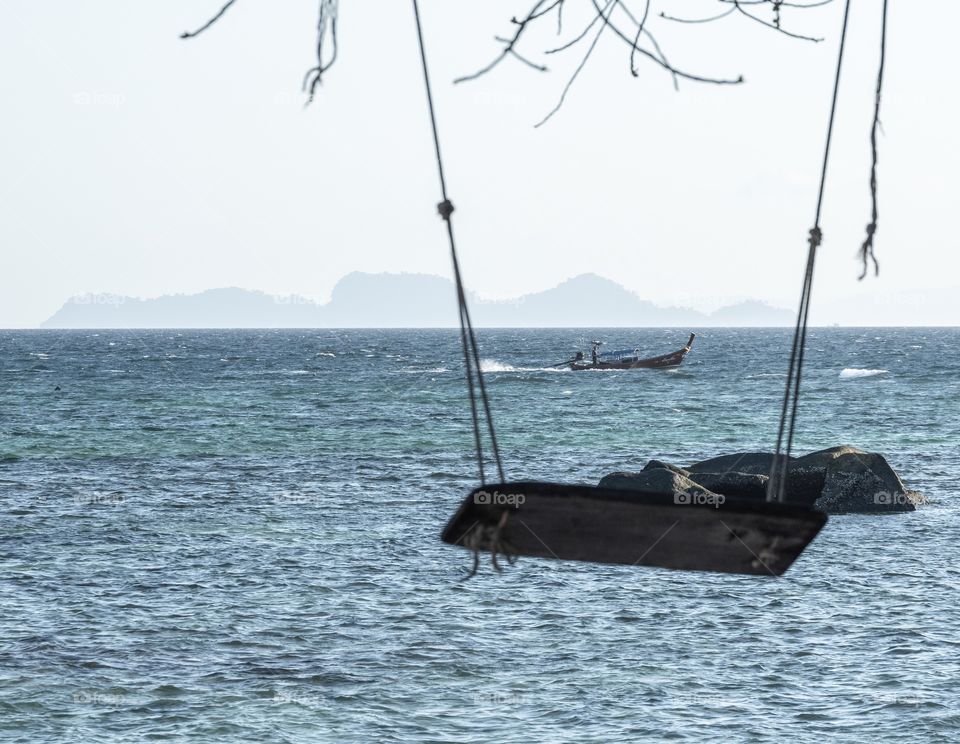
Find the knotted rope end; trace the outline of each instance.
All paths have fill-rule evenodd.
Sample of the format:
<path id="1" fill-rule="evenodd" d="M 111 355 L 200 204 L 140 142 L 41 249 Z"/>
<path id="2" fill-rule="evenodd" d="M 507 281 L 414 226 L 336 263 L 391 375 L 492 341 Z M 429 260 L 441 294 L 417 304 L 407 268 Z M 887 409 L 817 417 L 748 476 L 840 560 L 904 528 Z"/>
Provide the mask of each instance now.
<path id="1" fill-rule="evenodd" d="M 453 204 L 448 198 L 437 204 L 437 211 L 444 220 L 448 221 L 455 209 Z"/>
<path id="2" fill-rule="evenodd" d="M 874 220 L 866 226 L 866 237 L 859 251 L 862 264 L 862 271 L 857 280 L 862 280 L 867 276 L 869 269 L 869 262 L 872 262 L 874 270 L 874 276 L 879 276 L 879 264 L 874 254 L 874 245 L 873 247 L 874 236 L 877 228 L 877 224 Z"/>

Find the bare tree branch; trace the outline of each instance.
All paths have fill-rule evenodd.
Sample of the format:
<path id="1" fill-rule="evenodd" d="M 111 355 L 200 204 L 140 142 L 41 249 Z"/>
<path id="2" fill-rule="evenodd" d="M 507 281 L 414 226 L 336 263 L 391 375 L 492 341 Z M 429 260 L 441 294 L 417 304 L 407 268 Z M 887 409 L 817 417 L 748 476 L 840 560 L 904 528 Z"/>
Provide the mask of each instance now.
<path id="1" fill-rule="evenodd" d="M 548 70 L 547 66 L 535 63 L 521 55 L 513 48 L 509 48 L 509 53 L 520 61 L 534 69 L 541 72 L 545 72 Z M 496 40 L 502 43 L 509 44 L 509 40 L 502 37 L 495 37 Z"/>
<path id="2" fill-rule="evenodd" d="M 557 107 L 535 126 L 540 126 L 552 117 L 563 104 L 571 88 L 593 53 L 605 29 L 609 28 L 617 38 L 630 48 L 629 69 L 632 77 L 639 77 L 639 58 L 646 58 L 671 74 L 676 89 L 680 79 L 719 85 L 741 84 L 744 77 L 726 78 L 690 73 L 676 67 L 669 61 L 650 27 L 652 0 L 643 0 L 643 14 L 635 17 L 626 0 L 605 0 L 604 4 L 596 0 L 582 0 L 584 5 L 592 5 L 593 13 L 582 29 L 567 40 L 542 53 L 548 55 L 556 55 L 577 45 L 600 25 L 584 55 L 563 89 Z M 556 34 L 563 37 L 565 9 L 569 0 L 535 0 L 525 17 L 509 19 L 515 28 L 511 35 L 494 37 L 500 48 L 494 59 L 474 73 L 456 78 L 455 84 L 474 80 L 488 73 L 509 57 L 538 72 L 547 72 L 549 68 L 518 48 L 522 38 L 531 25 L 556 12 Z M 660 11 L 658 17 L 668 21 L 686 24 L 710 23 L 735 13 L 743 15 L 755 22 L 787 36 L 816 42 L 822 39 L 802 35 L 783 29 L 780 22 L 780 8 L 806 9 L 827 5 L 834 0 L 812 0 L 805 2 L 786 0 L 715 0 L 729 9 L 716 15 L 702 18 L 681 18 Z M 308 104 L 312 102 L 324 75 L 338 58 L 337 20 L 338 0 L 319 0 L 319 7 L 316 38 L 316 64 L 306 72 L 303 82 Z M 218 22 L 237 1 L 226 0 L 217 13 L 196 30 L 182 33 L 181 38 L 192 38 L 202 33 Z M 769 5 L 773 13 L 773 22 L 768 21 L 746 9 Z"/>
<path id="3" fill-rule="evenodd" d="M 182 39 L 192 38 L 202 33 L 217 22 L 230 8 L 237 0 L 228 0 L 224 6 L 211 18 L 203 25 L 194 31 L 192 32 L 183 32 L 180 37 Z"/>
<path id="4" fill-rule="evenodd" d="M 556 106 L 539 122 L 533 126 L 538 128 L 548 121 L 562 106 L 568 92 L 594 50 L 606 26 L 605 22 L 598 31 L 582 60 L 567 83 Z M 607 4 L 601 12 L 599 17 L 606 21 L 605 12 L 615 6 L 616 0 L 608 0 Z"/>
<path id="5" fill-rule="evenodd" d="M 337 22 L 338 0 L 320 0 L 318 19 L 316 48 L 317 64 L 306 73 L 302 87 L 309 97 L 304 105 L 309 105 L 314 99 L 316 89 L 322 81 L 322 76 L 336 61 L 338 48 L 337 41 Z M 332 49 L 332 54 L 328 61 L 324 63 L 324 41 L 327 36 L 328 27 Z"/>
<path id="6" fill-rule="evenodd" d="M 554 7 L 562 7 L 563 0 L 554 3 L 546 10 L 540 11 L 547 0 L 538 0 L 524 19 L 520 22 L 514 17 L 510 21 L 517 25 L 517 30 L 495 59 L 483 68 L 472 74 L 456 78 L 454 84 L 476 79 L 489 72 L 511 53 L 529 23 L 540 17 Z"/>
<path id="7" fill-rule="evenodd" d="M 623 32 L 608 19 L 603 20 L 619 38 L 638 53 L 652 60 L 665 69 L 683 78 L 698 82 L 709 83 L 723 85 L 739 84 L 743 82 L 742 75 L 735 79 L 711 78 L 690 73 L 685 72 L 665 63 L 652 53 L 634 44 L 631 38 L 627 37 Z M 590 0 L 599 13 L 600 8 L 597 4 L 597 0 Z"/>
<path id="8" fill-rule="evenodd" d="M 302 86 L 308 97 L 305 106 L 313 101 L 316 89 L 322 81 L 322 75 L 333 65 L 337 57 L 337 22 L 338 0 L 319 0 L 316 48 L 317 64 L 306 72 Z M 228 0 L 215 15 L 195 31 L 182 33 L 180 38 L 185 39 L 193 38 L 207 30 L 221 19 L 234 4 L 237 0 Z M 324 43 L 329 34 L 332 51 L 329 59 L 324 62 Z"/>
<path id="9" fill-rule="evenodd" d="M 554 54 L 565 50 L 575 45 L 586 36 L 595 24 L 600 20 L 601 14 L 598 13 L 579 34 L 567 42 L 558 47 L 549 49 L 544 52 L 546 54 Z"/>
<path id="10" fill-rule="evenodd" d="M 796 3 L 779 0 L 738 0 L 740 5 L 746 6 L 755 5 L 775 4 L 784 7 L 790 7 L 799 9 L 803 9 L 819 7 L 830 4 L 835 0 L 819 0 L 818 2 L 804 3 Z M 716 1 L 730 4 L 735 4 L 735 0 L 718 0 Z"/>
<path id="11" fill-rule="evenodd" d="M 658 15 L 663 19 L 686 24 L 692 24 L 709 23 L 723 18 L 731 14 L 736 11 L 736 7 L 732 7 L 727 10 L 717 15 L 698 19 L 687 19 L 671 16 L 663 12 Z"/>
<path id="12" fill-rule="evenodd" d="M 779 21 L 776 23 L 771 23 L 751 14 L 742 7 L 746 0 L 732 0 L 733 5 L 738 12 L 750 19 L 771 29 L 790 37 L 817 43 L 823 41 L 823 38 L 806 36 L 788 31 L 784 29 L 779 25 Z M 719 0 L 724 3 L 727 0 Z"/>

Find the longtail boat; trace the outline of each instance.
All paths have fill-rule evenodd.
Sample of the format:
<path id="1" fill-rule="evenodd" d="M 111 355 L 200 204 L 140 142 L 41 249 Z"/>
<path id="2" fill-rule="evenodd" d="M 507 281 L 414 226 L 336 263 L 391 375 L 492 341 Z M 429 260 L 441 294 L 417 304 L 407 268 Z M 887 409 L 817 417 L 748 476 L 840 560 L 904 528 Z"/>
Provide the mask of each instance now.
<path id="1" fill-rule="evenodd" d="M 576 358 L 556 366 L 568 365 L 574 371 L 590 370 L 594 369 L 609 370 L 649 368 L 667 368 L 679 366 L 690 351 L 696 334 L 691 333 L 687 343 L 682 349 L 669 353 L 653 357 L 641 358 L 639 349 L 623 349 L 615 351 L 601 352 L 602 342 L 596 341 L 592 342 L 590 359 L 585 358 L 583 352 L 578 352 Z"/>

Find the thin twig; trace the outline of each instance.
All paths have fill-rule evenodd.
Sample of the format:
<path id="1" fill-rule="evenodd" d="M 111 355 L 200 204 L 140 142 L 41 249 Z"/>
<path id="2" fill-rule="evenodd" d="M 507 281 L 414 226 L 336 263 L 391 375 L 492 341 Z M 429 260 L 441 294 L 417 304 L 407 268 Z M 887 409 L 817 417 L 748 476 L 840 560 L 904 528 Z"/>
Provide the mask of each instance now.
<path id="1" fill-rule="evenodd" d="M 631 72 L 634 77 L 638 77 L 638 72 L 635 65 L 635 56 L 637 47 L 650 11 L 651 0 L 646 0 L 644 9 L 644 13 L 641 19 L 637 25 L 638 26 L 637 31 L 630 54 L 630 66 Z"/>
<path id="2" fill-rule="evenodd" d="M 322 83 L 322 75 L 333 65 L 337 58 L 338 47 L 337 36 L 337 20 L 338 0 L 320 0 L 320 4 L 317 27 L 317 36 L 316 47 L 317 65 L 306 72 L 303 83 L 303 90 L 309 95 L 305 105 L 309 105 L 314 99 L 316 88 Z M 326 37 L 329 26 L 332 51 L 330 59 L 324 63 L 324 41 Z"/>
<path id="3" fill-rule="evenodd" d="M 320 0 L 318 16 L 316 48 L 317 64 L 306 72 L 304 78 L 302 86 L 308 97 L 305 105 L 309 105 L 314 99 L 316 89 L 322 81 L 322 76 L 333 64 L 337 58 L 337 20 L 338 0 Z M 228 0 L 213 17 L 195 31 L 182 33 L 180 38 L 187 39 L 195 37 L 207 30 L 221 19 L 234 4 L 237 0 Z M 332 51 L 329 61 L 324 62 L 324 42 L 329 28 Z"/>
<path id="4" fill-rule="evenodd" d="M 523 63 L 536 70 L 542 72 L 548 71 L 548 66 L 537 64 L 518 53 L 515 48 L 510 47 L 508 51 L 510 54 Z M 495 37 L 496 40 L 502 43 L 509 43 L 509 40 L 505 39 L 502 37 Z"/>
<path id="5" fill-rule="evenodd" d="M 685 72 L 661 60 L 655 55 L 647 50 L 633 44 L 632 38 L 628 37 L 614 24 L 608 19 L 604 19 L 605 24 L 625 43 L 632 48 L 636 47 L 636 51 L 657 63 L 666 70 L 683 78 L 698 82 L 724 85 L 741 84 L 744 79 L 742 75 L 735 79 L 711 78 Z M 600 8 L 597 4 L 597 0 L 590 0 L 599 13 Z"/>
<path id="6" fill-rule="evenodd" d="M 879 118 L 885 61 L 886 34 L 887 22 L 887 0 L 883 1 L 880 53 L 880 60 L 876 85 L 874 115 L 871 131 L 871 140 L 872 162 L 870 180 L 870 187 L 872 208 L 871 221 L 866 228 L 866 236 L 860 249 L 860 255 L 862 262 L 862 271 L 858 279 L 863 280 L 868 272 L 868 261 L 872 261 L 875 277 L 879 272 L 879 265 L 874 253 L 874 237 L 878 223 L 877 172 L 878 151 L 877 146 L 877 132 L 881 125 Z"/>
<path id="7" fill-rule="evenodd" d="M 182 39 L 192 38 L 202 33 L 217 22 L 229 9 L 237 0 L 228 0 L 215 15 L 199 28 L 192 32 L 183 32 L 180 37 Z"/>
<path id="8" fill-rule="evenodd" d="M 615 0 L 608 0 L 607 4 L 601 13 L 600 16 L 605 22 L 600 28 L 597 33 L 580 63 L 567 83 L 556 106 L 539 122 L 533 126 L 538 128 L 548 121 L 562 106 L 568 92 L 594 50 L 601 35 L 606 27 L 606 18 L 604 14 L 613 7 Z"/>
<path id="9" fill-rule="evenodd" d="M 476 79 L 489 72 L 513 52 L 515 46 L 529 23 L 537 18 L 541 17 L 546 11 L 540 12 L 547 0 L 538 0 L 523 20 L 519 22 L 515 17 L 510 20 L 517 25 L 517 29 L 512 38 L 506 44 L 497 57 L 486 66 L 474 73 L 457 78 L 452 82 L 456 84 Z M 562 3 L 555 2 L 547 10 L 557 7 L 562 7 Z"/>
<path id="10" fill-rule="evenodd" d="M 560 46 L 546 50 L 544 54 L 555 54 L 570 48 L 575 45 L 585 37 L 597 22 L 600 18 L 602 14 L 613 0 L 608 0 L 608 4 L 604 7 L 603 12 L 598 10 L 598 14 L 594 16 L 584 29 L 574 37 Z"/>
<path id="11" fill-rule="evenodd" d="M 687 24 L 698 24 L 707 23 L 722 19 L 736 11 L 736 7 L 731 7 L 726 11 L 717 15 L 705 18 L 695 19 L 687 19 L 671 16 L 663 12 L 659 14 L 660 17 L 666 20 Z"/>
<path id="12" fill-rule="evenodd" d="M 742 7 L 744 0 L 732 0 L 735 9 L 743 15 L 752 20 L 767 27 L 792 38 L 810 41 L 815 43 L 822 42 L 824 38 L 816 37 L 811 37 L 791 32 L 786 30 L 779 26 L 764 20 L 751 14 Z"/>
<path id="13" fill-rule="evenodd" d="M 753 5 L 778 4 L 784 7 L 790 7 L 799 9 L 803 9 L 819 7 L 830 4 L 835 0 L 821 0 L 818 2 L 806 3 L 778 2 L 778 0 L 716 0 L 719 2 L 734 4 L 738 1 L 740 5 Z"/>

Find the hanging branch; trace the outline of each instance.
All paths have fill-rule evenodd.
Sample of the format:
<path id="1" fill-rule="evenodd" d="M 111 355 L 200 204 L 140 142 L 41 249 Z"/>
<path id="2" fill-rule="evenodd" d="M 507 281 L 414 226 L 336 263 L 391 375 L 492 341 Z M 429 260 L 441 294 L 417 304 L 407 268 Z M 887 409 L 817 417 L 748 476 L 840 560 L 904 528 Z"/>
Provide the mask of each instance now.
<path id="1" fill-rule="evenodd" d="M 307 105 L 313 101 L 316 89 L 322 80 L 322 75 L 336 62 L 337 52 L 337 20 L 338 0 L 320 0 L 319 17 L 318 16 L 316 50 L 317 64 L 306 73 L 303 83 L 303 90 L 308 93 Z M 332 52 L 329 60 L 325 63 L 323 48 L 328 29 L 332 48 Z"/>
<path id="2" fill-rule="evenodd" d="M 562 106 L 568 92 L 594 50 L 606 25 L 605 24 L 600 27 L 597 33 L 582 60 L 568 81 L 557 104 L 541 121 L 534 125 L 536 129 L 547 122 Z M 603 12 L 600 17 L 606 20 L 604 13 L 613 6 L 615 0 L 608 0 Z"/>
<path id="3" fill-rule="evenodd" d="M 635 63 L 635 59 L 637 48 L 641 35 L 646 35 L 650 41 L 662 62 L 668 64 L 665 56 L 655 38 L 646 27 L 646 23 L 649 15 L 651 4 L 651 0 L 645 0 L 644 11 L 643 16 L 638 20 L 630 11 L 626 5 L 622 0 L 618 0 L 618 4 L 623 11 L 637 27 L 637 32 L 634 38 L 630 55 L 630 70 L 633 77 L 639 76 Z M 678 82 L 676 73 L 672 73 L 675 91 L 678 88 Z"/>
<path id="4" fill-rule="evenodd" d="M 874 253 L 874 247 L 873 242 L 878 220 L 877 181 L 877 132 L 880 125 L 879 117 L 885 60 L 885 50 L 887 19 L 887 0 L 883 1 L 881 31 L 880 58 L 875 95 L 874 113 L 871 131 L 871 142 L 872 160 L 870 180 L 870 187 L 872 208 L 871 221 L 866 228 L 866 236 L 860 250 L 860 255 L 862 262 L 862 271 L 858 279 L 862 280 L 868 274 L 868 261 L 872 261 L 875 277 L 879 272 L 879 265 Z"/>
<path id="5" fill-rule="evenodd" d="M 620 28 L 608 19 L 604 19 L 605 25 L 609 26 L 616 36 L 629 46 L 633 51 L 646 57 L 673 74 L 692 81 L 722 85 L 741 84 L 744 80 L 743 75 L 733 79 L 707 77 L 685 72 L 667 63 L 655 54 L 635 44 L 631 37 L 627 36 Z M 594 7 L 599 11 L 597 0 L 590 0 Z M 616 0 L 618 4 L 622 1 Z"/>
<path id="6" fill-rule="evenodd" d="M 632 77 L 639 77 L 638 58 L 645 58 L 670 74 L 676 88 L 680 79 L 717 85 L 741 84 L 744 77 L 726 78 L 688 72 L 669 62 L 650 26 L 652 0 L 636 0 L 643 3 L 642 14 L 634 14 L 625 0 L 589 0 L 592 12 L 583 26 L 566 40 L 542 53 L 546 55 L 556 55 L 572 48 L 593 32 L 592 41 L 563 88 L 558 104 L 534 126 L 541 126 L 559 111 L 572 87 L 596 48 L 603 30 L 608 28 L 618 39 L 629 47 L 629 69 Z M 785 8 L 805 9 L 827 5 L 834 0 L 816 0 L 806 3 L 783 0 L 715 0 L 725 8 L 722 13 L 702 18 L 683 18 L 660 12 L 657 17 L 669 21 L 687 24 L 710 23 L 736 13 L 776 32 L 794 38 L 815 42 L 823 39 L 803 35 L 783 28 L 780 11 Z M 490 72 L 508 57 L 514 57 L 529 67 L 540 72 L 547 72 L 547 65 L 538 63 L 529 53 L 521 53 L 518 48 L 536 22 L 556 10 L 557 18 L 557 35 L 562 35 L 565 0 L 537 0 L 523 18 L 512 17 L 510 22 L 517 27 L 512 35 L 495 37 L 502 47 L 492 61 L 474 73 L 456 78 L 455 83 L 475 80 Z M 768 21 L 747 9 L 770 6 L 773 21 Z M 599 23 L 601 31 L 594 31 Z"/>
<path id="7" fill-rule="evenodd" d="M 204 24 L 193 32 L 183 32 L 180 37 L 182 39 L 192 38 L 202 33 L 217 22 L 229 9 L 237 0 L 228 0 L 224 6 L 212 17 Z"/>
<path id="8" fill-rule="evenodd" d="M 705 18 L 693 19 L 687 19 L 671 16 L 663 12 L 658 15 L 663 19 L 686 24 L 698 24 L 709 23 L 723 18 L 735 12 L 736 8 L 732 7 L 727 10 L 719 14 Z"/>
<path id="9" fill-rule="evenodd" d="M 302 87 L 307 96 L 307 100 L 305 105 L 309 105 L 314 99 L 316 89 L 322 81 L 322 75 L 335 63 L 337 56 L 337 22 L 338 0 L 320 0 L 319 5 L 316 44 L 316 56 L 317 64 L 308 70 L 304 77 Z M 217 13 L 195 31 L 182 33 L 180 38 L 185 39 L 193 38 L 201 34 L 217 23 L 228 11 L 235 4 L 236 0 L 228 0 Z M 332 49 L 329 59 L 325 60 L 325 42 L 328 38 Z"/>
<path id="10" fill-rule="evenodd" d="M 638 17 L 632 13 L 625 0 L 608 0 L 602 5 L 596 0 L 590 0 L 593 12 L 588 22 L 577 34 L 543 54 L 554 55 L 571 48 L 591 33 L 599 22 L 601 27 L 563 89 L 558 105 L 535 125 L 540 126 L 555 115 L 565 100 L 569 91 L 594 51 L 604 30 L 609 28 L 615 36 L 629 47 L 629 69 L 632 77 L 639 77 L 638 58 L 645 58 L 669 73 L 676 89 L 680 79 L 719 85 L 740 84 L 744 77 L 729 78 L 715 77 L 687 72 L 671 64 L 649 26 L 652 0 L 643 0 L 643 13 Z M 477 79 L 490 72 L 509 57 L 538 72 L 547 72 L 549 68 L 518 48 L 522 38 L 530 27 L 556 13 L 556 36 L 562 36 L 564 28 L 564 11 L 569 0 L 536 0 L 522 19 L 515 16 L 510 19 L 515 28 L 512 34 L 494 36 L 495 40 L 501 47 L 496 57 L 476 72 L 456 78 L 455 84 Z M 805 3 L 786 0 L 715 0 L 730 8 L 719 14 L 704 18 L 680 18 L 660 11 L 658 18 L 685 24 L 709 23 L 736 13 L 784 35 L 816 42 L 821 39 L 797 34 L 782 28 L 780 16 L 781 8 L 807 9 L 829 4 L 834 0 L 815 0 Z M 316 40 L 316 64 L 305 73 L 302 87 L 307 96 L 306 105 L 312 102 L 324 75 L 336 61 L 338 54 L 337 21 L 339 0 L 319 0 Z M 194 30 L 182 32 L 181 38 L 188 39 L 198 36 L 220 21 L 237 1 L 227 0 L 206 23 Z M 773 13 L 772 23 L 757 16 L 745 8 L 769 5 Z M 629 22 L 630 28 L 622 28 L 623 17 Z M 619 13 L 620 20 L 613 19 Z"/>
<path id="11" fill-rule="evenodd" d="M 670 74 L 676 89 L 680 79 L 717 85 L 735 85 L 745 81 L 742 75 L 735 78 L 714 77 L 687 72 L 669 61 L 649 26 L 652 0 L 635 0 L 643 3 L 643 15 L 635 15 L 624 0 L 589 0 L 593 12 L 583 29 L 557 46 L 543 51 L 543 55 L 557 55 L 574 47 L 600 25 L 586 51 L 565 85 L 557 103 L 534 127 L 542 126 L 559 112 L 573 86 L 597 47 L 606 28 L 630 49 L 629 70 L 633 77 L 640 77 L 636 59 L 642 56 Z M 717 14 L 699 18 L 683 18 L 661 12 L 656 16 L 663 20 L 683 24 L 708 24 L 736 14 L 783 35 L 816 43 L 824 39 L 792 32 L 783 27 L 782 12 L 785 8 L 804 10 L 826 6 L 834 0 L 812 0 L 808 2 L 794 2 L 790 0 L 716 0 L 725 10 Z M 490 63 L 473 73 L 455 79 L 454 84 L 475 80 L 490 72 L 509 56 L 537 72 L 547 72 L 549 68 L 518 49 L 522 37 L 532 25 L 556 12 L 556 36 L 563 36 L 565 0 L 536 0 L 524 18 L 511 17 L 510 22 L 516 27 L 512 35 L 493 37 L 501 47 L 499 53 Z M 879 68 L 877 78 L 873 121 L 870 140 L 872 159 L 870 178 L 871 220 L 866 227 L 866 236 L 858 252 L 864 268 L 859 279 L 865 278 L 871 261 L 875 276 L 880 271 L 874 252 L 874 238 L 878 225 L 877 172 L 878 153 L 877 134 L 880 124 L 880 109 L 884 70 L 887 17 L 887 0 L 883 0 L 883 9 Z M 307 96 L 306 106 L 311 103 L 324 75 L 338 59 L 337 23 L 339 0 L 319 0 L 316 40 L 316 64 L 305 73 L 302 86 Z M 235 4 L 237 0 L 226 0 L 217 12 L 198 28 L 181 33 L 181 39 L 190 39 L 202 34 L 220 21 Z M 770 6 L 772 20 L 768 21 L 746 9 Z M 632 26 L 626 31 L 620 26 L 624 18 Z"/>
<path id="12" fill-rule="evenodd" d="M 545 9 L 541 9 L 548 0 L 539 0 L 522 21 L 518 21 L 516 17 L 511 18 L 511 23 L 515 24 L 517 28 L 513 36 L 508 40 L 496 36 L 496 39 L 505 45 L 499 55 L 490 63 L 475 73 L 455 79 L 453 83 L 459 83 L 475 79 L 489 72 L 507 57 L 512 54 L 516 55 L 514 48 L 529 23 L 543 16 L 555 7 L 559 9 L 557 14 L 562 13 L 563 0 L 557 0 Z M 527 64 L 541 71 L 546 71 L 547 67 L 534 65 L 524 58 L 520 57 Z M 563 23 L 559 19 L 558 24 Z"/>
<path id="13" fill-rule="evenodd" d="M 744 9 L 745 0 L 730 0 L 738 12 L 748 18 L 758 23 L 785 35 L 794 38 L 818 43 L 824 40 L 818 37 L 811 37 L 795 33 L 788 31 L 781 27 L 779 17 L 779 9 L 782 3 L 774 5 L 775 17 L 775 22 L 772 23 L 755 16 Z M 764 0 L 764 3 L 752 3 L 755 4 L 766 4 L 769 0 Z M 726 3 L 729 0 L 719 0 Z"/>

